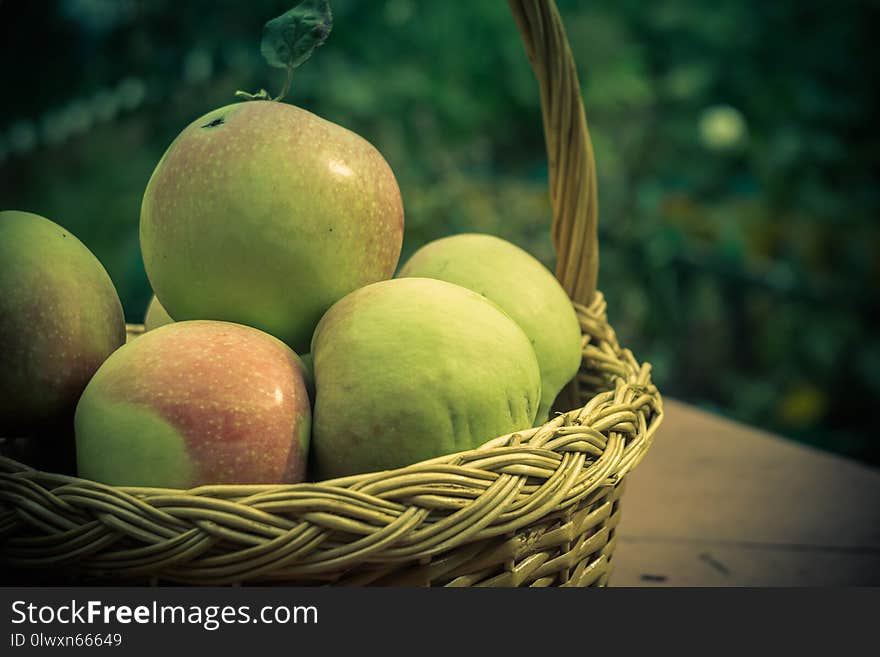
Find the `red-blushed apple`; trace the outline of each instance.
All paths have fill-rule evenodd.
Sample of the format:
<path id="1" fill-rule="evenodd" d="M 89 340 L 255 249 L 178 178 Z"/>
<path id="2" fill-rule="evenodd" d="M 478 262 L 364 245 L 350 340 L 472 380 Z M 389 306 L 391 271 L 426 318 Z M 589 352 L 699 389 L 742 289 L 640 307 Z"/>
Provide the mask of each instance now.
<path id="1" fill-rule="evenodd" d="M 219 108 L 194 121 L 179 134 L 157 165 L 143 196 L 140 224 L 140 243 L 147 275 L 160 302 L 175 320 L 210 319 L 231 321 L 259 328 L 283 340 L 299 353 L 307 353 L 314 328 L 325 311 L 342 296 L 369 283 L 390 278 L 396 268 L 402 244 L 404 216 L 400 192 L 392 170 L 380 152 L 359 135 L 300 108 L 277 101 L 250 101 Z"/>
<path id="2" fill-rule="evenodd" d="M 78 399 L 89 380 L 104 360 L 125 342 L 125 324 L 122 306 L 113 283 L 98 259 L 70 231 L 39 215 L 18 211 L 0 211 L 0 435 L 35 434 L 47 427 L 69 426 Z"/>
<path id="3" fill-rule="evenodd" d="M 305 478 L 311 423 L 311 414 L 302 364 L 294 352 L 281 341 L 256 329 L 227 322 L 194 320 L 168 324 L 143 334 L 115 352 L 98 370 L 78 402 L 75 421 L 78 472 L 80 476 L 113 485 L 189 488 L 205 484 L 262 484 L 295 483 Z"/>

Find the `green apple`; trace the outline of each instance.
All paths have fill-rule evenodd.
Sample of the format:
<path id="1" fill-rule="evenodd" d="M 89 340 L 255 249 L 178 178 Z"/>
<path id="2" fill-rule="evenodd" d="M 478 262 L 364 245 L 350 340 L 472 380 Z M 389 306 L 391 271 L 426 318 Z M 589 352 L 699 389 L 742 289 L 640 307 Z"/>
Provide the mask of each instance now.
<path id="1" fill-rule="evenodd" d="M 393 172 L 381 154 L 359 135 L 295 106 L 275 101 L 252 101 L 225 106 L 199 118 L 181 132 L 160 160 L 146 188 L 141 210 L 140 239 L 146 271 L 155 292 L 174 319 L 218 319 L 250 325 L 275 335 L 301 353 L 307 352 L 313 330 L 323 313 L 338 299 L 357 288 L 392 276 L 399 259 L 404 223 L 402 200 Z"/>
<path id="2" fill-rule="evenodd" d="M 314 403 L 315 398 L 314 375 L 313 359 L 311 353 L 308 353 L 300 356 L 300 361 L 303 367 L 304 377 L 309 394 L 310 400 Z"/>
<path id="3" fill-rule="evenodd" d="M 144 330 L 149 331 L 174 321 L 170 316 L 154 294 L 151 298 L 146 310 L 144 320 Z"/>
<path id="4" fill-rule="evenodd" d="M 122 306 L 112 281 L 99 261 L 70 231 L 39 215 L 18 211 L 2 211 L 0 215 L 0 436 L 34 432 L 43 427 L 69 422 L 81 393 L 91 377 L 105 359 L 125 342 L 125 324 Z"/>
<path id="5" fill-rule="evenodd" d="M 347 295 L 329 310 L 316 329 L 312 350 L 316 387 L 312 444 L 318 477 L 326 478 L 397 467 L 444 454 L 475 448 L 489 439 L 531 426 L 541 397 L 540 373 L 534 350 L 520 327 L 493 303 L 468 289 L 442 281 L 420 278 L 409 278 L 373 283 Z"/>
<path id="6" fill-rule="evenodd" d="M 312 379 L 314 378 L 313 359 L 311 353 L 307 353 L 300 357 L 303 364 L 306 369 L 308 378 Z"/>
<path id="7" fill-rule="evenodd" d="M 519 324 L 531 341 L 537 356 L 542 378 L 542 396 L 536 420 L 544 423 L 559 392 L 576 374 L 581 362 L 582 338 L 578 319 L 570 299 L 558 281 L 544 265 L 530 254 L 512 243 L 491 235 L 477 234 L 461 234 L 436 240 L 420 248 L 401 269 L 399 276 L 430 277 L 454 283 L 482 294 L 499 306 Z"/>
<path id="8" fill-rule="evenodd" d="M 77 407 L 75 419 L 77 463 L 80 476 L 113 485 L 189 488 L 205 484 L 264 484 L 295 483 L 305 478 L 311 419 L 311 413 L 301 364 L 293 351 L 282 342 L 258 329 L 225 322 L 196 320 L 171 323 L 148 332 L 116 351 L 99 369 L 84 391 Z"/>

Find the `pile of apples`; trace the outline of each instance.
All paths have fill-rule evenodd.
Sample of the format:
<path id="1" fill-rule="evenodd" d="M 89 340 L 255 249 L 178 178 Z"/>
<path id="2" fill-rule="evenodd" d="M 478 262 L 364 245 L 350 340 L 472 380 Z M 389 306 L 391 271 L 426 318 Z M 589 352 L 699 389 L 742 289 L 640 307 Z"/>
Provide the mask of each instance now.
<path id="1" fill-rule="evenodd" d="M 126 342 L 125 320 L 117 292 L 102 265 L 74 235 L 49 219 L 19 211 L 0 212 L 0 436 L 35 435 L 45 426 L 72 427 L 78 475 L 112 485 L 188 488 L 209 484 L 275 484 L 328 479 L 398 467 L 478 446 L 489 439 L 545 422 L 555 398 L 581 365 L 581 334 L 573 306 L 551 272 L 527 252 L 495 236 L 472 234 L 453 235 L 423 246 L 398 270 L 404 227 L 403 203 L 393 172 L 379 151 L 359 135 L 293 105 L 267 99 L 224 106 L 199 118 L 181 132 L 159 162 L 145 190 L 140 217 L 140 244 L 146 272 L 155 294 L 145 318 L 146 332 Z"/>

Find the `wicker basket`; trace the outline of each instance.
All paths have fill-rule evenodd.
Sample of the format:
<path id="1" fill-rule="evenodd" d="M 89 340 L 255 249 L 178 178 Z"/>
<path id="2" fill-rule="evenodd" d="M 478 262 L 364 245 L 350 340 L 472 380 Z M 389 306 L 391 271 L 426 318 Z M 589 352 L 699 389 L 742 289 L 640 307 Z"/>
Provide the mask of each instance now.
<path id="1" fill-rule="evenodd" d="M 598 258 L 596 240 L 597 205 L 595 168 L 574 62 L 553 0 L 509 0 L 540 86 L 553 212 L 552 238 L 558 255 L 557 276 L 573 300 L 583 332 L 583 362 L 579 373 L 556 402 L 570 409 L 542 426 L 497 438 L 472 451 L 453 454 L 393 471 L 364 474 L 331 481 L 273 486 L 208 486 L 186 491 L 115 487 L 33 469 L 8 457 L 0 457 L 0 562 L 23 579 L 44 580 L 48 572 L 53 583 L 230 584 L 456 586 L 583 586 L 608 584 L 625 476 L 643 458 L 662 419 L 662 400 L 650 377 L 650 369 L 620 347 L 606 318 L 604 298 L 595 289 Z"/>

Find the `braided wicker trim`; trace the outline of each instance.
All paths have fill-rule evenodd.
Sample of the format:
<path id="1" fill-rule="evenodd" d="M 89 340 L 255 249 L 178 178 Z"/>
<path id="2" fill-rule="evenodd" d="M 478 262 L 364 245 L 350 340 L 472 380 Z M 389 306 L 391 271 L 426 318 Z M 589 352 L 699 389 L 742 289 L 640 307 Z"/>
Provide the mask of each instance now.
<path id="1" fill-rule="evenodd" d="M 468 546 L 496 537 L 515 537 L 519 531 L 549 516 L 571 514 L 608 496 L 647 452 L 662 417 L 661 397 L 650 379 L 649 365 L 639 365 L 629 350 L 621 349 L 606 319 L 604 298 L 599 293 L 589 308 L 575 304 L 584 335 L 580 388 L 592 397 L 582 408 L 560 414 L 543 426 L 496 438 L 475 450 L 449 455 L 393 471 L 365 474 L 330 481 L 279 486 L 206 486 L 187 491 L 160 489 L 112 487 L 81 479 L 34 470 L 11 459 L 0 457 L 0 560 L 17 568 L 48 568 L 116 578 L 153 577 L 181 583 L 222 584 L 266 581 L 306 582 L 357 578 L 358 569 L 399 568 L 407 563 L 422 563 L 469 553 Z"/>

